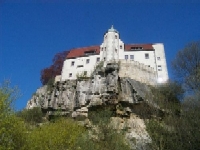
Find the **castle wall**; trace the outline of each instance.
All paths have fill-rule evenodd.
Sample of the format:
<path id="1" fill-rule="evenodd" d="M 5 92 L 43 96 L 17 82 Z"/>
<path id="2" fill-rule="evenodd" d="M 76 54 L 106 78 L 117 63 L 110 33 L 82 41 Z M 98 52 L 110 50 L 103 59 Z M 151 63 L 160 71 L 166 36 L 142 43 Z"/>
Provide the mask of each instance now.
<path id="1" fill-rule="evenodd" d="M 156 83 L 157 76 L 156 73 L 152 67 L 149 67 L 143 64 L 136 61 L 126 60 L 120 60 L 120 66 L 119 73 L 119 77 L 131 77 L 129 78 L 133 79 L 137 81 L 141 81 L 139 82 L 149 84 L 151 85 L 155 85 Z"/>

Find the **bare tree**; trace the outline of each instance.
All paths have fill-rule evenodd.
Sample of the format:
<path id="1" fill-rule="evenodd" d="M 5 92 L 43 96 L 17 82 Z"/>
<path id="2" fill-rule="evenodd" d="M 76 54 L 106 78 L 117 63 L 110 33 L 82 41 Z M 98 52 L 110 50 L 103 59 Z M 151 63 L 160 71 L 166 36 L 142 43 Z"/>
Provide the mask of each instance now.
<path id="1" fill-rule="evenodd" d="M 200 91 L 200 41 L 196 42 L 194 42 L 190 43 L 183 48 L 183 49 L 178 52 L 175 58 L 172 62 L 172 67 L 175 74 L 177 80 L 181 83 L 182 83 L 183 87 L 189 90 L 195 91 L 196 90 Z"/>

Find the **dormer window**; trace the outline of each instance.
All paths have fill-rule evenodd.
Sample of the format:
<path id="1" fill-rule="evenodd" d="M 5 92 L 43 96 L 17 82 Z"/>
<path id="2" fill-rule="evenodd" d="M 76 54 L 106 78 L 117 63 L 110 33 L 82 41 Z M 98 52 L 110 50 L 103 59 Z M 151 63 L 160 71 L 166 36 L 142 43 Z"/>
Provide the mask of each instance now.
<path id="1" fill-rule="evenodd" d="M 131 47 L 131 50 L 142 50 L 144 48 L 140 47 Z"/>
<path id="2" fill-rule="evenodd" d="M 85 51 L 84 54 L 87 55 L 92 55 L 96 54 L 96 50 L 87 50 L 89 51 Z"/>

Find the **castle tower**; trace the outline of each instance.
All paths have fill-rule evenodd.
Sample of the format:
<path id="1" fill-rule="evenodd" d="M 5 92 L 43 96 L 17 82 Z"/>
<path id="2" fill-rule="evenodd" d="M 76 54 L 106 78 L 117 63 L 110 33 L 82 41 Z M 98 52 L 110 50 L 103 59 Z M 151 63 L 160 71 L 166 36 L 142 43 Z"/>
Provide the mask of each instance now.
<path id="1" fill-rule="evenodd" d="M 104 35 L 104 40 L 101 46 L 101 49 L 103 60 L 107 61 L 114 60 L 118 60 L 119 58 L 119 34 L 117 30 L 112 26 Z"/>

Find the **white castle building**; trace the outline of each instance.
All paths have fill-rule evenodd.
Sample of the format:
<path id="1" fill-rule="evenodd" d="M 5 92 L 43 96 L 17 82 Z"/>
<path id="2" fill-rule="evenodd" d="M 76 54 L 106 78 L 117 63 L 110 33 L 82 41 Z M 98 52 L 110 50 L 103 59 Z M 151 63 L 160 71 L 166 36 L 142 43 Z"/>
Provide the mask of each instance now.
<path id="1" fill-rule="evenodd" d="M 77 79 L 77 75 L 83 74 L 89 77 L 93 71 L 95 67 L 100 61 L 104 61 L 105 64 L 111 61 L 119 62 L 122 66 L 119 72 L 119 76 L 124 77 L 130 77 L 139 81 L 146 82 L 152 84 L 159 83 L 163 83 L 167 82 L 168 78 L 168 74 L 165 55 L 163 43 L 149 44 L 125 44 L 120 38 L 119 32 L 112 26 L 104 35 L 103 39 L 103 43 L 99 46 L 92 46 L 74 49 L 69 52 L 64 62 L 61 76 L 56 77 L 57 82 L 59 80 L 63 81 L 66 80 L 72 80 Z"/>

